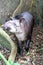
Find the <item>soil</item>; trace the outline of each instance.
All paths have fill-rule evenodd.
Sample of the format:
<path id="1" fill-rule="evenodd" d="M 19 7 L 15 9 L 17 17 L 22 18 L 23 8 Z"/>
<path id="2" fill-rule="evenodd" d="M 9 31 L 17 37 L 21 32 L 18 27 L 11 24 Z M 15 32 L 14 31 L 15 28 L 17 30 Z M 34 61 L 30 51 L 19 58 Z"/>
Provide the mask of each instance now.
<path id="1" fill-rule="evenodd" d="M 32 40 L 30 44 L 29 51 L 27 52 L 24 51 L 24 56 L 23 57 L 19 55 L 20 56 L 17 56 L 15 61 L 20 63 L 22 65 L 43 65 L 43 27 L 34 27 L 32 35 Z M 0 50 L 4 56 L 8 59 L 10 52 L 10 51 L 5 48 L 4 48 L 1 46 L 0 45 Z M 0 65 L 3 65 L 3 62 L 0 58 Z"/>

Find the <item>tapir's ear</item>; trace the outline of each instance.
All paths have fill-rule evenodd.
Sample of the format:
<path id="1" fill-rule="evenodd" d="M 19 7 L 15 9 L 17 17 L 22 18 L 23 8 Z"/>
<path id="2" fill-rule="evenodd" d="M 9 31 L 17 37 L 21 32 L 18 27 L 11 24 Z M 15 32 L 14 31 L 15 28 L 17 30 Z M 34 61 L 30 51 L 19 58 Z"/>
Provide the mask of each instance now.
<path id="1" fill-rule="evenodd" d="M 25 22 L 25 19 L 24 18 L 20 18 L 20 23 Z"/>

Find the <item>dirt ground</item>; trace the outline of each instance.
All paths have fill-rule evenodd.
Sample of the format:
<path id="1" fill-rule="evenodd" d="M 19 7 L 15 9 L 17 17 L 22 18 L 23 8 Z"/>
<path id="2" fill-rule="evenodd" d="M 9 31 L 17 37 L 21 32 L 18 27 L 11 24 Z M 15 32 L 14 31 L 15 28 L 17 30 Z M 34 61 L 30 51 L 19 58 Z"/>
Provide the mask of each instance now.
<path id="1" fill-rule="evenodd" d="M 18 62 L 22 65 L 43 65 L 43 27 L 34 27 L 32 37 L 32 43 L 31 41 L 28 53 L 25 53 L 23 57 L 19 56 L 17 56 L 16 61 L 17 62 Z M 7 59 L 10 53 L 10 51 L 6 49 L 1 46 L 0 49 L 0 51 L 4 54 Z M 0 61 L 0 65 L 3 65 L 3 61 L 1 59 Z"/>

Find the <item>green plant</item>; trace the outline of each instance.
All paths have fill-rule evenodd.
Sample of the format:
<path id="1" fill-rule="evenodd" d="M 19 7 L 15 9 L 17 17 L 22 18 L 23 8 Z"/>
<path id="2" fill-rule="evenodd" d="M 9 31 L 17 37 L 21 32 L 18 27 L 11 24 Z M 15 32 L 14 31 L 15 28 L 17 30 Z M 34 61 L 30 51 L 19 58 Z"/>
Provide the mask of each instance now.
<path id="1" fill-rule="evenodd" d="M 18 63 L 13 63 L 13 61 L 9 60 L 8 62 L 6 59 L 1 53 L 0 51 L 0 58 L 2 58 L 2 59 L 5 63 L 7 65 L 21 65 Z"/>

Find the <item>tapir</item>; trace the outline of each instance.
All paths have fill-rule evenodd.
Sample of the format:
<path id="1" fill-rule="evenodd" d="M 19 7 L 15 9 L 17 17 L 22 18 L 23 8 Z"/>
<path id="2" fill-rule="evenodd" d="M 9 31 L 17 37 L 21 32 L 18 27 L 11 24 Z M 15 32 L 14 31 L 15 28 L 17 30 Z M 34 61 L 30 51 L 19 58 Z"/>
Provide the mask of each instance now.
<path id="1" fill-rule="evenodd" d="M 30 42 L 31 40 L 32 33 L 34 25 L 34 18 L 32 14 L 28 12 L 24 12 L 19 14 L 7 21 L 3 24 L 3 29 L 4 29 L 10 32 L 14 35 L 14 33 L 17 38 L 19 42 L 19 44 L 18 45 L 20 54 L 24 53 L 22 51 L 22 42 L 26 41 L 26 45 L 24 42 L 26 51 L 28 51 Z"/>

